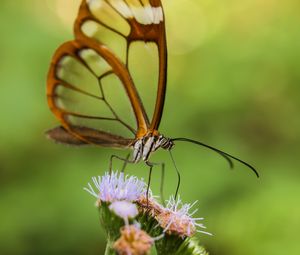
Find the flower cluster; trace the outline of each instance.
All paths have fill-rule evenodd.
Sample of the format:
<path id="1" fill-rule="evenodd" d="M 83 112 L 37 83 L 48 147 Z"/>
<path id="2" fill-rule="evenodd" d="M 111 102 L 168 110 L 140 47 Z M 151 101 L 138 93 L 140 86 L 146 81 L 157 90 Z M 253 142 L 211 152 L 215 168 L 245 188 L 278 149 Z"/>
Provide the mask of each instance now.
<path id="1" fill-rule="evenodd" d="M 89 183 L 87 188 L 83 188 L 97 199 L 97 205 L 99 209 L 102 221 L 107 232 L 109 245 L 108 245 L 112 252 L 106 254 L 111 254 L 115 251 L 119 254 L 126 254 L 139 255 L 148 254 L 153 244 L 156 243 L 157 254 L 196 254 L 188 251 L 200 250 L 201 247 L 189 239 L 197 232 L 208 234 L 198 228 L 206 228 L 199 221 L 204 219 L 192 217 L 198 210 L 190 211 L 197 201 L 191 204 L 184 204 L 179 197 L 177 200 L 173 195 L 166 202 L 166 206 L 162 206 L 152 195 L 151 190 L 147 190 L 147 185 L 143 180 L 133 176 L 124 175 L 124 173 L 113 172 L 110 174 L 106 172 L 104 176 L 94 177 L 92 179 L 94 187 Z M 182 253 L 175 253 L 180 249 Z M 165 247 L 173 247 L 169 249 Z"/>

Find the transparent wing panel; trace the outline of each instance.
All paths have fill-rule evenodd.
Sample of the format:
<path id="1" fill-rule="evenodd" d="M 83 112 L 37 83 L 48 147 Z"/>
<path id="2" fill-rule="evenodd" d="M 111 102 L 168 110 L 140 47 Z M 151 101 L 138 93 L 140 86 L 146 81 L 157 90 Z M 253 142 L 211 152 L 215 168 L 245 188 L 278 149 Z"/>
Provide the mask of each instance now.
<path id="1" fill-rule="evenodd" d="M 135 127 L 136 126 L 133 112 L 123 84 L 113 72 L 109 65 L 95 50 L 88 48 L 84 48 L 76 51 L 78 55 L 64 55 L 58 62 L 55 68 L 56 77 L 59 81 L 56 85 L 53 94 L 55 97 L 55 105 L 57 109 L 63 113 L 66 121 L 71 125 L 88 127 L 128 137 L 134 137 Z"/>
<path id="2" fill-rule="evenodd" d="M 124 64 L 126 60 L 127 44 L 126 39 L 113 31 L 102 25 L 92 20 L 87 20 L 87 21 L 83 23 L 81 28 L 83 33 L 87 36 L 97 40 L 98 41 L 102 44 L 106 45 L 109 49 L 111 49 L 118 58 L 122 60 Z"/>
<path id="3" fill-rule="evenodd" d="M 92 1 L 88 1 L 89 8 L 91 12 L 94 16 L 99 22 L 100 23 L 105 26 L 109 29 L 116 32 L 121 34 L 124 36 L 128 36 L 130 31 L 130 27 L 126 20 L 121 14 L 120 12 L 119 12 L 111 6 L 109 2 L 111 2 L 112 1 L 98 0 L 94 0 Z M 125 7 L 126 9 L 126 4 Z"/>
<path id="4" fill-rule="evenodd" d="M 138 42 L 131 43 L 130 47 L 128 59 L 129 66 L 128 67 L 137 88 L 146 110 L 148 116 L 152 116 L 156 99 L 156 95 L 158 80 L 158 70 L 159 72 L 158 64 L 159 60 L 158 55 L 158 49 L 156 44 L 152 43 Z"/>

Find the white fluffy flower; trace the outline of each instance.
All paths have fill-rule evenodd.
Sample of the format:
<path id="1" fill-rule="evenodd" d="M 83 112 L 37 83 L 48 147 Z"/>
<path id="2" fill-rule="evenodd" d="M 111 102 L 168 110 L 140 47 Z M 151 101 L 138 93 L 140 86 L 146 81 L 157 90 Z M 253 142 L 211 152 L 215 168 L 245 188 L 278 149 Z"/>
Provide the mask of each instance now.
<path id="1" fill-rule="evenodd" d="M 110 175 L 107 171 L 104 176 L 93 177 L 92 180 L 97 190 L 97 193 L 89 182 L 88 187 L 83 189 L 85 190 L 98 199 L 104 202 L 110 202 L 119 201 L 123 200 L 132 202 L 133 201 L 137 201 L 141 196 L 145 194 L 146 189 L 147 185 L 143 180 L 139 180 L 136 176 L 127 176 L 129 175 L 124 176 L 124 173 L 112 172 Z"/>
<path id="2" fill-rule="evenodd" d="M 128 222 L 128 218 L 129 219 L 135 218 L 138 214 L 138 210 L 136 205 L 130 202 L 126 201 L 122 200 L 124 201 L 116 201 L 111 204 L 110 203 L 109 209 L 115 213 L 116 215 L 125 220 L 125 222 Z"/>

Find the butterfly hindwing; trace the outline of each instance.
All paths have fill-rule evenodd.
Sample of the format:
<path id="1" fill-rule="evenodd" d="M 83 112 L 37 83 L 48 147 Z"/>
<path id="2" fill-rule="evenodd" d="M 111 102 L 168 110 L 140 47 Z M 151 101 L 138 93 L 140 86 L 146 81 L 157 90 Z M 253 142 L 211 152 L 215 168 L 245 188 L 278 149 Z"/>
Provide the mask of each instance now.
<path id="1" fill-rule="evenodd" d="M 137 93 L 125 66 L 116 58 L 106 46 L 100 45 L 92 40 L 83 42 L 78 40 L 68 42 L 59 47 L 54 56 L 48 75 L 48 83 L 47 87 L 48 103 L 52 111 L 60 121 L 63 127 L 78 138 L 86 141 L 85 142 L 95 143 L 83 137 L 78 133 L 79 129 L 74 130 L 73 126 L 82 126 L 104 132 L 103 128 L 107 122 L 114 122 L 111 128 L 119 126 L 131 133 L 133 138 L 137 130 L 126 122 L 114 109 L 106 97 L 102 82 L 107 77 L 114 76 L 115 80 L 119 82 L 119 90 L 122 90 L 122 98 L 127 99 L 126 93 L 131 100 L 128 100 L 137 120 L 137 126 L 146 127 L 144 117 L 140 107 Z M 117 133 L 110 129 L 108 133 Z"/>

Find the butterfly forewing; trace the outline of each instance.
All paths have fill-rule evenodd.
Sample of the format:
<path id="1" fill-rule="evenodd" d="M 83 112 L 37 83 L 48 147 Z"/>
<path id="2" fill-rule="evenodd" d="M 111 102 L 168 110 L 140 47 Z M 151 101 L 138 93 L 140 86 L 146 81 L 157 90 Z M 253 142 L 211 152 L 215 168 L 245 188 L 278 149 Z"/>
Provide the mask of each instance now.
<path id="1" fill-rule="evenodd" d="M 156 98 L 154 94 L 151 98 L 155 98 L 155 107 L 148 109 L 148 113 L 153 113 L 151 122 L 148 127 L 149 131 L 158 129 L 163 109 L 166 85 L 167 65 L 167 52 L 165 32 L 164 15 L 160 0 L 90 0 L 82 2 L 81 9 L 75 24 L 75 34 L 77 38 L 88 37 L 96 40 L 100 43 L 103 43 L 113 50 L 117 57 L 122 60 L 129 69 L 131 76 L 135 76 L 135 72 L 130 67 L 130 57 L 133 43 L 139 41 L 145 43 L 151 42 L 156 44 L 156 51 L 157 59 L 158 72 L 150 77 L 157 76 L 150 86 L 156 88 Z M 145 66 L 140 64 L 139 69 L 148 70 L 148 74 L 152 72 Z M 143 64 L 149 62 L 147 56 L 143 54 Z M 145 48 L 152 48 L 147 46 Z"/>

